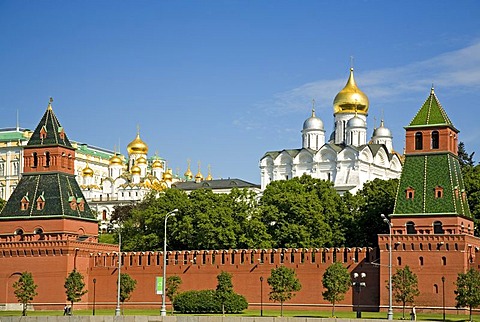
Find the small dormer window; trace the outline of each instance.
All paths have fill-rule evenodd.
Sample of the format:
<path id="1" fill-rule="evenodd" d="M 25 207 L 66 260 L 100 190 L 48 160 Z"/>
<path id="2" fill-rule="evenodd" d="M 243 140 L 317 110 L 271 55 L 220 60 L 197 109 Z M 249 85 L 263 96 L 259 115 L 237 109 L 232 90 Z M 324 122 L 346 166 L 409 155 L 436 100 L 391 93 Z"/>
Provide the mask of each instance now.
<path id="1" fill-rule="evenodd" d="M 70 208 L 73 210 L 77 210 L 77 201 L 75 197 L 69 197 L 68 201 L 69 201 Z"/>
<path id="2" fill-rule="evenodd" d="M 38 198 L 37 199 L 37 210 L 43 210 L 45 206 L 45 200 L 43 196 L 43 194 Z"/>
<path id="3" fill-rule="evenodd" d="M 460 198 L 459 197 L 459 189 L 457 188 L 455 188 L 454 191 L 456 199 Z"/>
<path id="4" fill-rule="evenodd" d="M 78 198 L 77 201 L 78 208 L 80 211 L 84 211 L 84 207 L 85 203 L 83 199 L 84 198 Z"/>
<path id="5" fill-rule="evenodd" d="M 406 194 L 406 199 L 409 200 L 413 200 L 414 198 L 415 190 L 411 187 L 409 187 L 405 190 Z"/>
<path id="6" fill-rule="evenodd" d="M 40 131 L 40 139 L 45 139 L 47 135 L 46 127 L 44 126 L 43 125 Z"/>
<path id="7" fill-rule="evenodd" d="M 64 140 L 65 138 L 65 133 L 63 127 L 59 127 L 58 130 L 59 135 L 60 139 Z"/>
<path id="8" fill-rule="evenodd" d="M 20 208 L 22 211 L 27 210 L 29 205 L 29 201 L 28 196 L 24 196 L 21 201 L 21 208 Z"/>
<path id="9" fill-rule="evenodd" d="M 462 193 L 462 200 L 465 202 L 467 198 L 466 192 L 464 190 Z"/>
<path id="10" fill-rule="evenodd" d="M 434 190 L 435 196 L 436 199 L 443 198 L 444 192 L 444 191 L 443 187 L 439 186 L 436 186 Z"/>

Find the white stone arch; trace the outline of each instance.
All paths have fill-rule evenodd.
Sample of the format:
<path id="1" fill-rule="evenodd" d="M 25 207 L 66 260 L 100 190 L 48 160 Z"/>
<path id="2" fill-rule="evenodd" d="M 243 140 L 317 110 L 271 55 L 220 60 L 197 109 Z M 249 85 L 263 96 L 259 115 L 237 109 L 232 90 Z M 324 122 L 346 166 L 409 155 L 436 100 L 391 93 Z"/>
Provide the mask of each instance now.
<path id="1" fill-rule="evenodd" d="M 366 147 L 362 149 L 359 154 L 359 160 L 366 163 L 373 163 L 374 159 L 374 157 L 371 151 L 368 147 Z"/>
<path id="2" fill-rule="evenodd" d="M 293 158 L 285 151 L 282 151 L 277 157 L 274 161 L 274 164 L 278 166 L 291 166 L 293 162 Z"/>
<path id="3" fill-rule="evenodd" d="M 394 154 L 390 162 L 390 168 L 392 171 L 396 171 L 400 172 L 402 168 L 402 166 L 401 162 L 399 158 L 396 154 Z"/>
<path id="4" fill-rule="evenodd" d="M 327 146 L 324 146 L 321 150 L 317 152 L 318 160 L 320 162 L 327 162 L 336 163 L 337 159 L 337 154 L 334 150 Z"/>
<path id="5" fill-rule="evenodd" d="M 313 156 L 314 156 L 310 151 L 303 149 L 294 159 L 295 171 L 294 176 L 302 176 L 303 174 L 307 174 L 311 175 L 313 167 Z"/>
<path id="6" fill-rule="evenodd" d="M 355 162 L 358 158 L 358 151 L 357 151 L 350 147 L 347 147 L 341 151 L 338 155 L 337 161 L 344 161 Z"/>
<path id="7" fill-rule="evenodd" d="M 383 168 L 387 168 L 388 167 L 390 162 L 389 161 L 388 155 L 385 149 L 383 147 L 379 149 L 374 158 L 374 164 Z"/>

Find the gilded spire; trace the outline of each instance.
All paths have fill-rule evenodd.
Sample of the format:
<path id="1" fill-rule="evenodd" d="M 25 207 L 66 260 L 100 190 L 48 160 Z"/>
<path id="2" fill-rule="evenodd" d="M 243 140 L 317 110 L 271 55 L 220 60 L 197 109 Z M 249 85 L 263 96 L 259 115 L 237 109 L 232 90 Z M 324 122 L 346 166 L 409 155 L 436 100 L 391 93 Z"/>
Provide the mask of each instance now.
<path id="1" fill-rule="evenodd" d="M 50 110 L 52 110 L 52 107 L 53 99 L 54 98 L 50 97 L 47 109 Z"/>
<path id="2" fill-rule="evenodd" d="M 345 86 L 336 96 L 333 103 L 334 114 L 343 113 L 354 113 L 356 108 L 359 114 L 368 114 L 369 102 L 368 97 L 360 90 L 356 84 L 354 77 L 353 68 L 350 68 L 350 75 L 347 82 Z"/>
<path id="3" fill-rule="evenodd" d="M 193 173 L 192 173 L 190 168 L 191 166 L 191 160 L 189 159 L 188 158 L 187 163 L 188 165 L 187 170 L 184 174 L 185 179 L 187 180 L 191 180 L 193 177 Z"/>
<path id="4" fill-rule="evenodd" d="M 208 168 L 208 174 L 206 178 L 207 182 L 208 181 L 214 180 L 213 179 L 211 172 L 211 167 L 209 163 Z"/>
<path id="5" fill-rule="evenodd" d="M 202 181 L 204 178 L 202 173 L 201 172 L 201 163 L 202 162 L 198 161 L 198 171 L 196 175 L 195 176 L 195 181 L 198 182 Z"/>

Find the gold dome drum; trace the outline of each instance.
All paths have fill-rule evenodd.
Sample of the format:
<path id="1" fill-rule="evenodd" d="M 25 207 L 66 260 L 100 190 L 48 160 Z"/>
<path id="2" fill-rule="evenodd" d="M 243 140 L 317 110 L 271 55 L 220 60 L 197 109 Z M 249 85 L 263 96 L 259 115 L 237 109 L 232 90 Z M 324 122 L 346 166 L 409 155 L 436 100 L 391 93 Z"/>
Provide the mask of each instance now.
<path id="1" fill-rule="evenodd" d="M 134 154 L 147 154 L 148 152 L 148 147 L 146 143 L 142 140 L 141 141 L 140 136 L 141 135 L 137 134 L 136 138 L 131 142 L 128 144 L 127 149 L 129 155 Z"/>
<path id="2" fill-rule="evenodd" d="M 368 98 L 357 86 L 355 82 L 353 72 L 353 67 L 350 70 L 350 76 L 345 86 L 336 96 L 333 103 L 334 114 L 343 113 L 355 113 L 367 115 L 369 107 L 369 102 Z"/>
<path id="3" fill-rule="evenodd" d="M 115 155 L 110 158 L 109 163 L 111 165 L 122 165 L 123 163 L 121 159 L 118 155 Z"/>

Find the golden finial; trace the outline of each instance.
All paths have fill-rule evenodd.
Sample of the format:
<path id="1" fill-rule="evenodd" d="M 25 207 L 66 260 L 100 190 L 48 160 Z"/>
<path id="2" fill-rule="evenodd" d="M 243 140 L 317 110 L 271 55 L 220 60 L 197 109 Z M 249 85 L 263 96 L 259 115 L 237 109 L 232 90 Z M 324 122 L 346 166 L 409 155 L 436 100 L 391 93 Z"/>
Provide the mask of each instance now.
<path id="1" fill-rule="evenodd" d="M 354 55 L 350 56 L 350 69 L 353 70 L 354 66 L 354 56 L 352 56 Z"/>
<path id="2" fill-rule="evenodd" d="M 190 168 L 191 166 L 191 160 L 189 159 L 187 159 L 187 163 L 188 165 L 187 170 L 184 174 L 185 179 L 187 180 L 191 180 L 193 177 L 193 173 L 192 173 Z"/>
<path id="3" fill-rule="evenodd" d="M 137 124 L 137 135 L 139 135 L 140 131 L 140 126 L 141 125 Z"/>
<path id="4" fill-rule="evenodd" d="M 211 172 L 211 167 L 209 163 L 208 168 L 208 174 L 206 178 L 207 182 L 208 181 L 214 180 L 213 179 Z"/>
<path id="5" fill-rule="evenodd" d="M 434 85 L 432 82 L 431 90 L 431 94 L 434 94 Z"/>
<path id="6" fill-rule="evenodd" d="M 52 110 L 52 107 L 53 99 L 51 96 L 49 99 L 48 107 L 46 107 L 50 110 Z"/>

